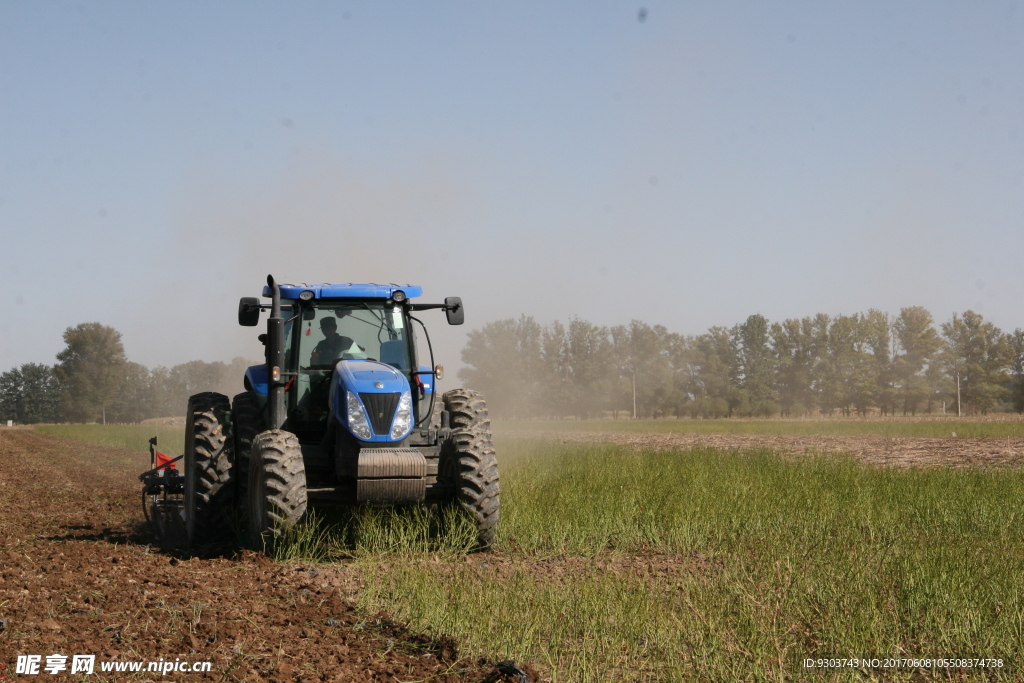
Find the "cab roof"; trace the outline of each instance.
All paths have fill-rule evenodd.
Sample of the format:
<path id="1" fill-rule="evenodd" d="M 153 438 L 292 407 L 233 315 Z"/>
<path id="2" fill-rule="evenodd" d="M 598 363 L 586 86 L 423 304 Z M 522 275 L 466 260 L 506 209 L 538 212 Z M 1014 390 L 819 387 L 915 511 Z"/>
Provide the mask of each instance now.
<path id="1" fill-rule="evenodd" d="M 398 284 L 348 283 L 328 284 L 330 283 L 310 284 L 302 283 L 298 284 L 279 284 L 281 299 L 298 299 L 301 292 L 308 291 L 313 292 L 313 299 L 344 298 L 367 299 L 390 299 L 395 292 L 400 290 L 404 292 L 408 298 L 418 297 L 422 295 L 422 287 L 409 284 L 403 285 Z M 271 288 L 265 285 L 262 296 L 271 297 Z"/>

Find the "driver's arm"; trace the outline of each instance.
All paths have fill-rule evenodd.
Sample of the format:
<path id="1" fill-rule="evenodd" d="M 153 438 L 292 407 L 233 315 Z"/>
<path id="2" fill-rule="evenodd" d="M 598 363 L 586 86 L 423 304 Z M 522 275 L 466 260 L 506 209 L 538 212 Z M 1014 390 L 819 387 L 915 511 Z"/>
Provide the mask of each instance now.
<path id="1" fill-rule="evenodd" d="M 312 366 L 320 364 L 321 348 L 322 341 L 315 347 L 311 354 L 309 365 Z"/>

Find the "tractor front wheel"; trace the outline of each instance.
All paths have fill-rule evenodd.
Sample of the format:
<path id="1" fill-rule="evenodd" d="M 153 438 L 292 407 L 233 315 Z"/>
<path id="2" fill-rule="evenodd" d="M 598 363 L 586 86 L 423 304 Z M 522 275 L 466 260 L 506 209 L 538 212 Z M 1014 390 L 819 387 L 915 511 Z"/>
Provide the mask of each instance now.
<path id="1" fill-rule="evenodd" d="M 473 518 L 478 529 L 478 549 L 488 550 L 494 542 L 499 516 L 499 482 L 497 461 L 491 438 L 490 423 L 485 401 L 480 393 L 464 389 L 454 389 L 443 394 L 443 403 L 450 416 L 451 434 L 442 445 L 439 467 L 441 477 L 455 485 L 457 499 Z"/>
<path id="2" fill-rule="evenodd" d="M 303 517 L 307 506 L 306 478 L 301 449 L 296 435 L 282 430 L 270 430 L 261 433 L 253 440 L 249 458 L 248 511 L 249 540 L 251 548 L 258 551 L 269 551 L 277 540 Z"/>
<path id="3" fill-rule="evenodd" d="M 186 414 L 185 456 L 184 474 L 185 478 L 184 509 L 187 544 L 191 545 L 223 540 L 230 535 L 229 515 L 233 501 L 232 468 L 231 407 L 227 397 L 218 393 L 206 392 L 190 396 Z"/>

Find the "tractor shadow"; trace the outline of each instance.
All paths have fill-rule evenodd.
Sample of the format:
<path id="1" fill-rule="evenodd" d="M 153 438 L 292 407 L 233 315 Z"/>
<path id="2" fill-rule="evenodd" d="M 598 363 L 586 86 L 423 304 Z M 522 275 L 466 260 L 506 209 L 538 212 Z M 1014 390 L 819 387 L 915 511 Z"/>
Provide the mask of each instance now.
<path id="1" fill-rule="evenodd" d="M 137 532 L 133 533 L 127 532 L 123 529 L 117 529 L 106 527 L 98 529 L 91 525 L 63 525 L 59 527 L 69 532 L 58 535 L 42 536 L 43 539 L 51 542 L 72 541 L 103 542 L 113 544 L 136 544 L 141 539 Z M 88 533 L 73 533 L 75 532 L 90 532 Z"/>
<path id="2" fill-rule="evenodd" d="M 97 527 L 92 525 L 63 525 L 59 528 L 66 532 L 39 537 L 50 542 L 88 542 L 144 548 L 149 552 L 155 552 L 178 560 L 201 559 L 239 559 L 245 549 L 242 544 L 233 539 L 187 547 L 184 526 L 170 528 L 166 534 L 159 535 L 150 521 L 138 521 L 128 528 Z"/>

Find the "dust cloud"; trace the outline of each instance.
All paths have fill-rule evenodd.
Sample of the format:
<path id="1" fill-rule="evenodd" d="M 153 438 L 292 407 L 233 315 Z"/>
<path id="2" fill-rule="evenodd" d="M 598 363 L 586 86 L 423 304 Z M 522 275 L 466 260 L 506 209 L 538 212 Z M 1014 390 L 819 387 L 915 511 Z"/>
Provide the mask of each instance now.
<path id="1" fill-rule="evenodd" d="M 472 245 L 459 240 L 459 226 L 468 222 L 466 204 L 458 182 L 441 168 L 417 169 L 402 177 L 356 172 L 328 154 L 299 152 L 281 176 L 249 184 L 205 174 L 184 190 L 175 213 L 175 237 L 161 260 L 162 275 L 152 289 L 138 292 L 140 313 L 124 333 L 128 357 L 149 366 L 174 364 L 197 359 L 230 361 L 234 357 L 261 358 L 262 347 L 256 339 L 262 328 L 240 328 L 235 317 L 240 296 L 260 296 L 268 272 L 280 282 L 389 282 L 418 284 L 424 288 L 424 301 L 441 301 L 446 296 L 463 296 L 471 315 L 465 328 L 449 328 L 441 312 L 424 312 L 420 316 L 430 329 L 437 362 L 455 370 L 466 329 L 485 321 L 473 315 L 473 295 L 455 264 L 472 260 Z"/>

